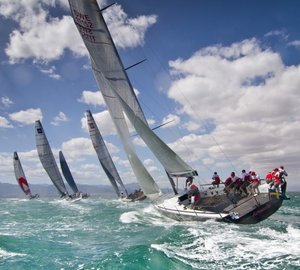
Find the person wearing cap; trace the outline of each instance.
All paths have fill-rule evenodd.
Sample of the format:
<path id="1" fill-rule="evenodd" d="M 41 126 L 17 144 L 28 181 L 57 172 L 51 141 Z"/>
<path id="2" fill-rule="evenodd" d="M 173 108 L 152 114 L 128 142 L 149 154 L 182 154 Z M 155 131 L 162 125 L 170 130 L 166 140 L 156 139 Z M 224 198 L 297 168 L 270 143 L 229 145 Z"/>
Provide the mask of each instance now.
<path id="1" fill-rule="evenodd" d="M 218 176 L 217 172 L 214 172 L 213 177 L 212 175 L 213 182 L 211 184 L 214 186 L 219 187 L 219 185 L 221 181 L 220 177 Z"/>
<path id="2" fill-rule="evenodd" d="M 232 182 L 232 184 L 231 184 L 234 189 L 235 194 L 236 193 L 241 191 L 240 189 L 242 184 L 241 179 L 235 175 L 235 172 L 231 172 L 231 175 L 230 175 Z"/>
<path id="3" fill-rule="evenodd" d="M 188 190 L 188 196 L 190 197 L 191 203 L 192 208 L 196 208 L 194 207 L 199 203 L 200 199 L 201 199 L 199 190 L 197 186 L 193 183 L 193 177 L 188 177 L 186 181 L 186 185 Z"/>
<path id="4" fill-rule="evenodd" d="M 243 192 L 244 192 L 246 197 L 247 196 L 249 195 L 247 188 L 251 183 L 251 178 L 250 174 L 248 174 L 243 168 L 241 178 L 242 179 L 242 183 L 240 188 L 242 193 Z"/>
<path id="5" fill-rule="evenodd" d="M 273 176 L 274 182 L 274 187 L 277 192 L 279 192 L 279 186 L 281 182 L 279 169 L 277 168 L 276 168 L 272 171 L 274 172 Z"/>

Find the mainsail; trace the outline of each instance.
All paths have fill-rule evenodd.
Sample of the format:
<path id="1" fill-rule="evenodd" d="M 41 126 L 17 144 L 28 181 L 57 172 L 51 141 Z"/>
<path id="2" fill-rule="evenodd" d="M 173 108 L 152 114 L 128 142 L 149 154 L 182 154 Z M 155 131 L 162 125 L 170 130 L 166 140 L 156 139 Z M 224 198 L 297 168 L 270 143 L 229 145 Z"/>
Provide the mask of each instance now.
<path id="1" fill-rule="evenodd" d="M 117 182 L 121 187 L 122 189 L 126 194 L 127 197 L 128 195 L 127 191 L 120 177 L 112 159 L 104 141 L 90 110 L 87 110 L 86 113 L 88 128 L 92 142 L 94 148 L 96 152 L 101 165 L 103 169 L 110 181 L 114 189 L 118 196 L 119 198 L 121 195 Z"/>
<path id="2" fill-rule="evenodd" d="M 18 183 L 20 187 L 25 194 L 26 195 L 30 197 L 32 197 L 31 191 L 29 187 L 29 185 L 26 179 L 21 163 L 18 156 L 17 152 L 14 152 L 13 158 L 14 170 L 15 176 Z"/>
<path id="3" fill-rule="evenodd" d="M 152 198 L 156 196 L 161 192 L 153 179 L 137 156 L 133 145 L 129 137 L 129 132 L 127 124 L 124 117 L 123 109 L 111 88 L 111 84 L 116 89 L 133 111 L 135 115 L 141 119 L 147 126 L 147 122 L 139 104 L 116 49 L 104 20 L 102 16 L 101 11 L 96 1 L 69 0 L 70 5 L 73 18 L 76 25 L 89 52 L 94 73 L 96 79 L 106 104 L 115 124 L 118 134 L 121 140 L 132 168 L 145 194 Z M 104 74 L 104 80 L 102 74 Z"/>
<path id="4" fill-rule="evenodd" d="M 41 122 L 38 119 L 35 123 L 35 131 L 36 143 L 38 155 L 42 164 L 42 165 L 45 170 L 60 194 L 62 196 L 68 195 L 68 193 L 65 186 L 57 165 L 53 154 L 42 126 Z"/>
<path id="5" fill-rule="evenodd" d="M 148 126 L 141 108 L 138 102 L 123 65 L 118 54 L 115 46 L 96 0 L 87 1 L 77 0 L 69 0 L 73 17 L 76 25 L 91 56 L 91 60 L 95 76 L 99 85 L 101 85 L 101 90 L 106 103 L 112 116 L 116 119 L 122 115 L 124 110 L 133 125 L 139 134 L 154 154 L 162 164 L 170 176 L 184 176 L 197 175 L 197 172 L 187 164 L 156 135 Z M 127 136 L 121 131 L 120 138 Z M 115 120 L 118 129 L 119 123 Z"/>
<path id="6" fill-rule="evenodd" d="M 68 165 L 66 161 L 62 151 L 59 151 L 59 159 L 62 171 L 63 174 L 67 182 L 75 194 L 79 192 L 79 191 L 72 175 Z"/>

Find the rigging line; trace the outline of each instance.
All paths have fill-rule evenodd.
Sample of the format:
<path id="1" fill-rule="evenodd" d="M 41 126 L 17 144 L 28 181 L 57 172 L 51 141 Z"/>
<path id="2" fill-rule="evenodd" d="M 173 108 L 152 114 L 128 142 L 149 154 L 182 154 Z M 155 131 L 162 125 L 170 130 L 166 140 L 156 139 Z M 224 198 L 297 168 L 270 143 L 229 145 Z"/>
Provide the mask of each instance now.
<path id="1" fill-rule="evenodd" d="M 159 59 L 158 55 L 153 49 L 151 46 L 147 45 L 151 52 L 155 57 L 162 69 L 167 75 L 170 79 L 171 80 L 170 76 L 168 71 L 163 64 Z M 190 146 L 189 148 L 186 143 L 182 142 L 182 143 L 187 151 L 192 155 L 196 157 L 192 150 L 191 152 Z M 207 166 L 207 165 L 202 162 L 202 164 L 205 168 L 211 172 L 213 172 L 213 170 Z M 184 135 L 178 128 L 177 131 L 181 137 L 184 137 Z M 169 113 L 172 113 L 172 111 L 168 103 L 166 103 L 167 106 L 169 110 Z"/>
<path id="2" fill-rule="evenodd" d="M 168 73 L 161 62 L 161 61 L 158 60 L 159 58 L 150 45 L 146 46 L 150 49 L 151 53 L 156 57 L 152 58 L 155 59 L 162 68 L 164 72 L 168 74 Z M 161 118 L 142 101 L 144 100 L 139 99 L 141 103 L 142 105 L 143 103 L 143 107 L 147 108 L 151 113 L 152 114 L 158 119 Z M 168 101 L 167 103 L 165 100 L 164 105 L 166 106 L 160 106 L 163 108 L 167 107 L 169 109 L 165 112 L 170 114 L 174 113 L 174 109 L 171 109 L 171 108 Z M 173 136 L 177 138 L 178 137 L 178 133 L 181 137 L 184 137 L 184 134 L 178 130 L 176 136 L 174 130 L 170 129 L 169 129 Z M 193 155 L 190 148 L 183 142 L 182 143 L 187 151 L 192 155 Z M 145 59 L 146 57 L 144 52 L 145 52 L 144 48 L 143 47 L 142 51 L 144 54 Z M 153 70 L 154 70 L 151 65 L 147 67 L 150 67 L 152 71 Z M 150 60 L 149 62 L 151 62 Z M 169 75 L 168 77 L 170 77 Z"/>
<path id="3" fill-rule="evenodd" d="M 226 153 L 223 150 L 220 145 L 217 141 L 215 137 L 211 134 L 209 132 L 209 137 L 210 135 L 213 139 L 215 143 L 218 147 L 220 151 L 225 157 L 235 171 L 236 171 L 236 169 L 233 163 Z M 198 115 L 197 111 L 194 108 L 190 102 L 180 89 L 178 88 L 179 91 L 185 100 L 189 105 L 194 113 L 197 115 Z M 158 61 L 160 64 L 162 68 L 166 73 L 169 77 L 171 77 L 170 76 L 167 70 L 163 64 L 162 65 L 161 61 Z M 152 48 L 148 44 L 148 46 L 151 50 L 154 55 L 156 55 L 156 54 Z M 213 171 L 212 170 L 208 168 L 209 167 L 204 164 L 203 164 L 205 167 L 211 171 Z M 208 128 L 208 127 L 204 122 L 204 126 L 207 130 Z"/>

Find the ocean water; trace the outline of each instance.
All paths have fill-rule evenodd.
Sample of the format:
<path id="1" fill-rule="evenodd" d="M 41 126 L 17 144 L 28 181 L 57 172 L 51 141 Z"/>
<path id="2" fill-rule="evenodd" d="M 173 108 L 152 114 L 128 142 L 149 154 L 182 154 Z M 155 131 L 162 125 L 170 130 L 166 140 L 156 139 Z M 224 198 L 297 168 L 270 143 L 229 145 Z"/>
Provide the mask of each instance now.
<path id="1" fill-rule="evenodd" d="M 129 203 L 95 197 L 80 201 L 70 202 L 54 199 L 42 198 L 38 200 L 14 199 L 0 199 L 0 269 L 10 270 L 43 269 L 94 269 L 179 269 L 300 269 L 300 193 L 292 193 L 290 201 L 285 201 L 280 210 L 268 219 L 258 224 L 252 225 L 241 225 L 222 223 L 212 221 L 202 222 L 178 222 L 165 217 L 158 213 L 148 201 Z"/>

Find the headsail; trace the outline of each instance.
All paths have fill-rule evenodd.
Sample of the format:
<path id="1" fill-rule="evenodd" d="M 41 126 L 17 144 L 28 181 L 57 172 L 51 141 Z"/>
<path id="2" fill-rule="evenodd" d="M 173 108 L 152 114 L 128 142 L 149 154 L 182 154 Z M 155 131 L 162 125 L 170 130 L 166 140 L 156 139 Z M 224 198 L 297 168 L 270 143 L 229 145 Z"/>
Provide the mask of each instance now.
<path id="1" fill-rule="evenodd" d="M 57 189 L 61 196 L 69 195 L 68 194 L 61 175 L 57 165 L 51 149 L 41 123 L 38 119 L 35 123 L 35 131 L 36 143 L 38 155 L 43 166 L 54 185 Z"/>
<path id="2" fill-rule="evenodd" d="M 62 151 L 59 151 L 59 159 L 62 171 L 65 178 L 67 182 L 73 191 L 74 193 L 78 193 L 79 191 L 72 175 L 68 165 L 66 161 Z"/>
<path id="3" fill-rule="evenodd" d="M 134 112 L 122 97 L 118 94 L 116 90 L 111 86 L 110 88 L 118 99 L 130 121 L 138 133 L 156 157 L 161 163 L 164 167 L 167 172 L 170 176 L 183 177 L 197 175 L 197 171 L 192 168 L 184 161 L 167 145 L 153 132 L 149 126 L 144 123 L 140 118 L 136 116 Z M 107 85 L 110 82 L 106 81 Z M 105 79 L 103 76 L 103 82 Z"/>
<path id="4" fill-rule="evenodd" d="M 117 89 L 138 117 L 147 125 L 145 117 L 141 109 L 133 90 L 111 37 L 101 13 L 100 9 L 96 1 L 69 0 L 70 5 L 73 18 L 76 25 L 89 52 L 94 73 L 96 79 L 98 84 L 101 88 L 101 92 L 117 130 L 119 136 L 121 140 L 130 163 L 139 183 L 145 194 L 152 198 L 158 195 L 160 191 L 157 185 L 142 163 L 137 156 L 129 135 L 128 127 L 125 120 L 122 108 L 114 93 L 107 85 L 106 79 Z M 105 76 L 105 80 L 103 80 L 102 72 Z"/>
<path id="5" fill-rule="evenodd" d="M 14 152 L 13 159 L 14 157 L 14 163 L 13 161 L 14 167 L 14 171 L 16 179 L 20 187 L 25 194 L 26 195 L 30 197 L 32 197 L 31 191 L 29 187 L 29 185 L 26 179 L 21 163 L 18 156 L 17 152 Z"/>

